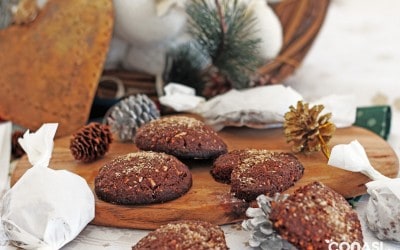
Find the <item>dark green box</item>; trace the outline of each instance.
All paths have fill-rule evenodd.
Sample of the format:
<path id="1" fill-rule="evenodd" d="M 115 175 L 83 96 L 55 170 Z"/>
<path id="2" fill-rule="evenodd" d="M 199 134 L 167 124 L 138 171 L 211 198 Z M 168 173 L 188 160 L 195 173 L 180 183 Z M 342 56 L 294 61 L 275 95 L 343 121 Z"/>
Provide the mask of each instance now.
<path id="1" fill-rule="evenodd" d="M 391 107 L 384 105 L 382 106 L 358 107 L 356 114 L 356 120 L 354 125 L 362 127 L 370 130 L 374 132 L 386 140 L 389 136 L 391 123 Z"/>

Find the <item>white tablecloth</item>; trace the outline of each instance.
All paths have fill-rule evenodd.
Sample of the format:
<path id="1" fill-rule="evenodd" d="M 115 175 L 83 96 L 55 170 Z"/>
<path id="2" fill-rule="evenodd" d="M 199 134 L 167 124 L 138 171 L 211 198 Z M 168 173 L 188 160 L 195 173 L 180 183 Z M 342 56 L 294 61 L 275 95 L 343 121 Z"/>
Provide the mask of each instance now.
<path id="1" fill-rule="evenodd" d="M 334 93 L 341 94 L 353 93 L 359 105 L 364 106 L 379 104 L 387 104 L 392 106 L 393 110 L 392 132 L 389 141 L 396 152 L 400 154 L 400 92 L 398 91 L 400 82 L 400 13 L 400 1 L 394 0 L 333 0 L 329 11 L 324 27 L 310 52 L 297 72 L 285 83 L 298 91 L 307 99 L 314 99 Z M 147 233 L 147 231 L 101 227 L 89 225 L 76 239 L 62 249 L 106 249 L 111 250 L 128 249 Z M 365 241 L 371 249 L 388 250 L 400 249 L 400 243 L 384 242 L 378 241 L 370 231 L 364 227 L 363 213 L 368 196 L 366 196 L 357 205 L 357 211 L 363 224 L 363 230 Z M 240 225 L 223 225 L 229 248 L 234 249 L 247 249 L 246 243 L 250 234 L 240 229 Z M 379 248 L 372 248 L 373 242 L 378 243 Z M 5 249 L 15 249 L 11 246 L 0 246 Z"/>

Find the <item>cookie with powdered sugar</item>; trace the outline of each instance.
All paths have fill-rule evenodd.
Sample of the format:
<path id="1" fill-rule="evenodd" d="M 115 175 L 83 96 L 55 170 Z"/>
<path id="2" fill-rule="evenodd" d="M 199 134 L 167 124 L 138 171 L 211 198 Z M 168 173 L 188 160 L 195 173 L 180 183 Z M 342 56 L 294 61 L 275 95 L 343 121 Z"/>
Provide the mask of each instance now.
<path id="1" fill-rule="evenodd" d="M 129 205 L 140 204 L 161 203 L 175 199 L 185 194 L 190 188 L 192 184 L 192 176 L 187 166 L 173 156 L 162 153 L 146 151 L 141 151 L 121 156 L 111 161 L 102 167 L 95 179 L 95 192 L 99 199 L 112 203 Z"/>
<path id="2" fill-rule="evenodd" d="M 162 249 L 166 250 L 185 249 L 208 250 L 225 250 L 230 249 L 227 247 L 224 233 L 220 227 L 204 221 L 198 221 L 182 220 L 184 221 L 173 222 L 166 224 L 151 232 L 139 241 L 136 245 L 132 247 L 132 250 L 151 249 Z"/>
<path id="3" fill-rule="evenodd" d="M 243 149 L 239 150 L 234 150 L 217 158 L 214 163 L 211 173 L 215 180 L 225 183 L 231 184 L 231 192 L 238 198 L 250 201 L 255 199 L 258 195 L 263 194 L 271 196 L 278 192 L 283 192 L 293 185 L 303 176 L 304 168 L 300 161 L 292 153 L 278 152 L 262 149 Z"/>
<path id="4" fill-rule="evenodd" d="M 299 188 L 285 200 L 277 202 L 273 202 L 271 208 L 271 213 L 269 218 L 272 222 L 274 228 L 282 238 L 288 241 L 299 249 L 329 249 L 330 244 L 333 243 L 337 245 L 342 243 L 357 244 L 362 248 L 363 244 L 363 237 L 360 222 L 356 212 L 352 208 L 343 196 L 320 182 L 313 182 Z"/>
<path id="5" fill-rule="evenodd" d="M 134 141 L 137 147 L 142 150 L 147 150 L 159 152 L 164 152 L 175 156 L 179 158 L 189 158 L 206 159 L 215 158 L 227 152 L 227 146 L 215 131 L 210 127 L 206 125 L 201 121 L 194 118 L 183 116 L 168 116 L 148 123 L 139 128 L 135 136 Z"/>

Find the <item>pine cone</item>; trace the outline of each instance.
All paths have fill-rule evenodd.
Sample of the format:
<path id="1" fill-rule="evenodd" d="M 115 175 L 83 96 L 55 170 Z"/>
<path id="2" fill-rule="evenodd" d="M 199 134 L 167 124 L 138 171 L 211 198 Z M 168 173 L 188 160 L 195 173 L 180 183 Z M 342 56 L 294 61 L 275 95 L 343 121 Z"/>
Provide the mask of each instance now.
<path id="1" fill-rule="evenodd" d="M 105 115 L 103 123 L 109 125 L 112 132 L 116 134 L 120 141 L 124 141 L 133 140 L 137 129 L 144 124 L 156 119 L 160 118 L 160 113 L 156 105 L 147 95 L 142 94 L 138 94 L 129 96 L 121 100 L 116 104 L 109 109 Z"/>
<path id="2" fill-rule="evenodd" d="M 17 159 L 18 158 L 22 157 L 25 153 L 25 152 L 21 146 L 18 141 L 18 139 L 23 137 L 24 133 L 23 131 L 17 130 L 18 131 L 14 131 L 12 135 L 12 142 L 11 140 L 12 146 L 12 156 Z"/>
<path id="3" fill-rule="evenodd" d="M 112 141 L 112 136 L 109 127 L 100 123 L 93 122 L 83 127 L 76 133 L 72 136 L 70 143 L 70 148 L 71 152 L 75 159 L 85 162 L 90 162 L 96 159 L 105 155 L 109 148 L 109 146 Z"/>
<path id="4" fill-rule="evenodd" d="M 285 249 L 295 249 L 294 246 L 284 239 L 277 233 L 273 227 L 273 222 L 269 219 L 271 210 L 271 204 L 274 202 L 280 202 L 286 200 L 289 196 L 286 194 L 276 193 L 274 197 L 270 197 L 263 195 L 258 196 L 256 200 L 257 200 L 258 208 L 249 207 L 246 212 L 246 216 L 250 217 L 250 218 L 242 222 L 242 228 L 247 231 L 251 231 L 251 236 L 249 241 L 249 245 L 254 248 L 278 250 Z"/>
<path id="5" fill-rule="evenodd" d="M 295 152 L 304 152 L 308 153 L 322 150 L 324 154 L 328 157 L 329 155 L 326 144 L 330 141 L 336 128 L 334 124 L 329 121 L 331 117 L 331 113 L 319 116 L 324 107 L 323 105 L 317 105 L 309 109 L 309 104 L 299 101 L 297 104 L 297 109 L 290 105 L 290 111 L 285 114 L 284 131 L 288 143 L 292 142 L 293 144 L 292 150 Z"/>
<path id="6" fill-rule="evenodd" d="M 214 66 L 213 66 L 203 73 L 203 77 L 202 77 L 204 84 L 204 86 L 202 92 L 202 96 L 209 98 L 222 94 L 228 91 L 232 88 L 232 86 L 228 77 L 223 74 L 219 69 Z"/>

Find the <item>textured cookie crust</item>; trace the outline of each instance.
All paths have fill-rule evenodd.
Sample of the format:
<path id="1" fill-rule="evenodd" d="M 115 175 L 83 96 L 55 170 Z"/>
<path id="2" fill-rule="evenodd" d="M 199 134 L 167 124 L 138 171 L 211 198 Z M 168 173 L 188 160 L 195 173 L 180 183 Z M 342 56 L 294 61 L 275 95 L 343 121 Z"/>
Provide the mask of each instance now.
<path id="1" fill-rule="evenodd" d="M 208 249 L 219 250 L 223 250 L 228 249 L 225 239 L 224 233 L 220 227 L 204 221 L 189 221 L 180 221 L 161 226 L 161 227 L 150 233 L 139 241 L 136 245 L 132 247 L 132 250 L 147 249 L 152 249 L 156 250 L 161 249 L 167 250 L 184 249 L 189 249 L 204 250 Z"/>
<path id="2" fill-rule="evenodd" d="M 220 156 L 214 161 L 213 166 L 210 172 L 214 179 L 219 182 L 230 184 L 231 182 L 231 174 L 234 167 L 239 166 L 244 158 L 249 156 L 250 155 L 254 152 L 259 152 L 259 150 L 234 150 L 228 153 L 227 153 Z"/>
<path id="3" fill-rule="evenodd" d="M 215 158 L 227 152 L 227 146 L 214 130 L 207 126 L 202 122 L 193 118 L 182 116 L 168 116 L 148 123 L 139 128 L 134 139 L 137 147 L 143 150 L 149 150 L 159 152 L 163 152 L 182 158 L 195 158 L 204 159 Z"/>
<path id="4" fill-rule="evenodd" d="M 275 152 L 267 150 L 248 149 L 242 150 L 235 150 L 216 159 L 211 173 L 216 180 L 226 183 L 231 183 L 231 191 L 237 198 L 244 199 L 248 201 L 254 200 L 258 195 L 263 194 L 271 196 L 278 192 L 282 192 L 290 187 L 303 176 L 304 168 L 298 159 L 293 155 L 289 153 Z"/>
<path id="5" fill-rule="evenodd" d="M 284 201 L 272 204 L 270 219 L 273 223 L 274 227 L 281 236 L 300 249 L 328 249 L 328 245 L 332 241 L 337 243 L 346 242 L 350 244 L 354 242 L 359 242 L 363 247 L 363 239 L 360 222 L 356 213 L 342 196 L 330 188 L 318 182 L 314 182 L 300 188 L 295 191 L 289 198 Z"/>
<path id="6" fill-rule="evenodd" d="M 119 157 L 111 161 L 101 168 L 95 179 L 95 191 L 97 196 L 102 200 L 113 203 L 126 205 L 141 204 L 159 203 L 175 199 L 186 193 L 190 188 L 192 184 L 192 177 L 188 167 L 173 156 L 162 153 L 150 152 L 135 152 Z"/>

